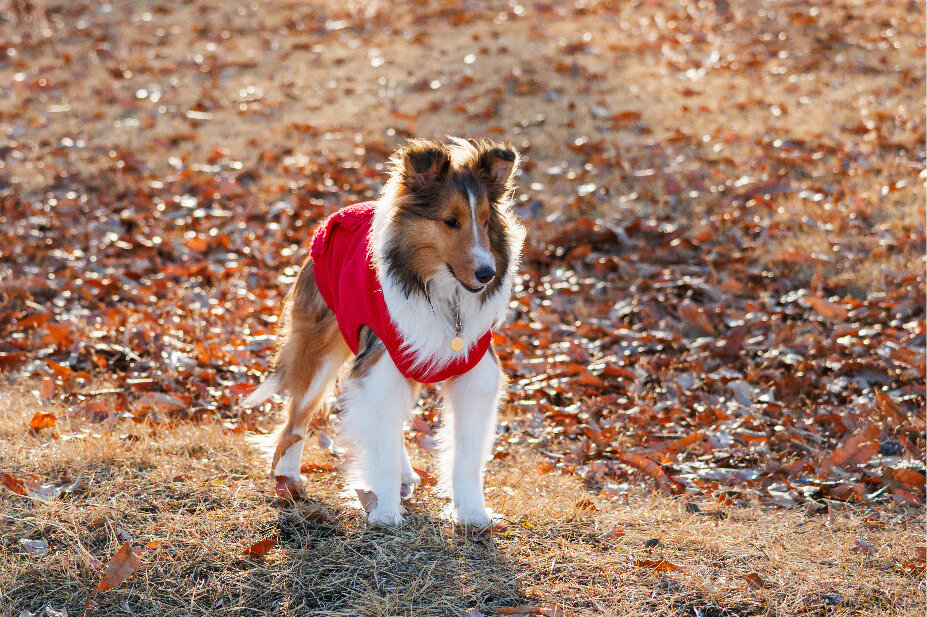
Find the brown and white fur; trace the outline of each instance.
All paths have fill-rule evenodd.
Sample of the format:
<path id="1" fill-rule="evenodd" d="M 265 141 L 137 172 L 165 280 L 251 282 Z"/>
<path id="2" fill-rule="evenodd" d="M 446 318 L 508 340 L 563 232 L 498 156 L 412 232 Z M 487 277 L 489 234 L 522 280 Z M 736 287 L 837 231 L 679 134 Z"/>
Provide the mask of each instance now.
<path id="1" fill-rule="evenodd" d="M 414 139 L 394 155 L 390 177 L 375 209 L 370 249 L 389 312 L 403 339 L 422 365 L 445 366 L 455 354 L 449 343 L 455 334 L 453 306 L 458 303 L 462 338 L 467 348 L 505 316 L 525 234 L 512 210 L 511 200 L 518 155 L 510 146 L 452 138 L 446 143 Z M 421 385 L 402 376 L 376 335 L 364 327 L 359 351 L 349 366 L 339 400 L 343 413 L 340 423 L 341 434 L 355 449 L 350 477 L 356 487 L 374 492 L 377 502 L 368 515 L 369 523 L 395 525 L 402 521 L 401 493 L 420 481 L 404 448 L 403 425 L 417 401 Z M 273 473 L 298 481 L 306 426 L 327 397 L 344 364 L 353 358 L 339 331 L 335 318 L 316 288 L 311 259 L 305 263 L 287 297 L 280 326 L 273 373 L 244 403 L 258 405 L 283 388 L 289 393 L 286 423 L 274 434 Z M 505 382 L 495 352 L 491 348 L 471 371 L 440 384 L 446 408 L 441 436 L 443 484 L 449 489 L 458 523 L 486 526 L 492 519 L 483 499 L 483 471 L 494 437 L 497 408 Z"/>

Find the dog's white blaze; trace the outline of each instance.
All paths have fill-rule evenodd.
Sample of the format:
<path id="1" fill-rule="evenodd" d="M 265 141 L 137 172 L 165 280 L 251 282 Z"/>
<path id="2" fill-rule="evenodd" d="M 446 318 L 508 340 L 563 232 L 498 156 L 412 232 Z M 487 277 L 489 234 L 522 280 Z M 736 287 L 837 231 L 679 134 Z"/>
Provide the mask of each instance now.
<path id="1" fill-rule="evenodd" d="M 467 187 L 467 191 L 469 204 L 471 213 L 471 217 L 475 247 L 481 247 L 481 241 L 477 219 L 475 198 L 471 189 Z"/>
<path id="2" fill-rule="evenodd" d="M 471 252 L 475 270 L 488 266 L 495 268 L 495 260 L 493 255 L 487 247 L 483 245 L 478 223 L 476 209 L 476 200 L 470 187 L 466 187 L 471 213 L 474 242 L 473 248 Z"/>
<path id="3" fill-rule="evenodd" d="M 445 416 L 439 439 L 441 445 L 442 477 L 445 489 L 451 490 L 456 517 L 459 523 L 485 526 L 491 522 L 491 511 L 486 508 L 483 496 L 483 471 L 495 436 L 496 414 L 503 382 L 502 373 L 492 354 L 487 353 L 474 368 L 467 373 L 449 382 L 442 388 L 449 414 Z"/>
<path id="4" fill-rule="evenodd" d="M 400 492 L 407 459 L 402 438 L 403 423 L 412 409 L 413 389 L 395 366 L 388 354 L 384 353 L 365 375 L 347 381 L 339 401 L 344 411 L 340 426 L 342 436 L 353 445 L 353 461 L 348 475 L 354 487 L 374 492 L 378 502 L 368 515 L 368 522 L 393 525 L 401 522 L 404 510 L 401 505 Z"/>

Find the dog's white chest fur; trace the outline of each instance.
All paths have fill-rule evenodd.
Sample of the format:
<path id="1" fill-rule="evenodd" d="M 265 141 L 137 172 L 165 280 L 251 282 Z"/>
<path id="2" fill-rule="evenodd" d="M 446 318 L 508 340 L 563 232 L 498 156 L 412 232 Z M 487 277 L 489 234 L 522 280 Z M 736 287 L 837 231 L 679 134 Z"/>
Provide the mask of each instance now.
<path id="1" fill-rule="evenodd" d="M 386 207 L 378 204 L 374 217 L 371 247 L 373 259 L 389 313 L 402 338 L 404 350 L 410 351 L 417 360 L 413 366 L 417 368 L 439 369 L 466 355 L 472 346 L 488 331 L 503 322 L 511 295 L 512 282 L 518 267 L 517 256 L 521 248 L 521 236 L 512 238 L 513 257 L 506 272 L 502 273 L 501 283 L 492 295 L 485 299 L 482 294 L 476 294 L 463 290 L 450 272 L 443 269 L 428 280 L 427 298 L 417 295 L 407 296 L 400 283 L 389 276 L 383 257 L 384 248 L 389 241 L 388 228 L 383 219 L 387 217 Z M 452 349 L 451 342 L 456 337 L 454 309 L 455 303 L 459 313 L 460 335 L 465 347 L 459 352 Z"/>

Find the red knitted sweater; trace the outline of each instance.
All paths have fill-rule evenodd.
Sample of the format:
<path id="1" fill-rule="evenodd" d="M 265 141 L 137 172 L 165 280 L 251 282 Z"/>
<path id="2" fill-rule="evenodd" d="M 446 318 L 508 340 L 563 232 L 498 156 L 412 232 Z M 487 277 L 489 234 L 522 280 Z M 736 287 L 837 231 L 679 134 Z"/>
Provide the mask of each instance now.
<path id="1" fill-rule="evenodd" d="M 328 218 L 315 232 L 310 252 L 313 263 L 316 284 L 323 298 L 336 317 L 340 331 L 352 352 L 358 354 L 360 327 L 366 325 L 379 337 L 396 366 L 405 377 L 423 383 L 434 383 L 465 373 L 475 366 L 487 351 L 491 340 L 491 331 L 487 331 L 468 351 L 463 351 L 449 364 L 436 368 L 414 366 L 417 359 L 413 353 L 404 349 L 401 335 L 389 314 L 377 273 L 370 256 L 370 234 L 376 202 L 366 202 L 343 208 Z"/>

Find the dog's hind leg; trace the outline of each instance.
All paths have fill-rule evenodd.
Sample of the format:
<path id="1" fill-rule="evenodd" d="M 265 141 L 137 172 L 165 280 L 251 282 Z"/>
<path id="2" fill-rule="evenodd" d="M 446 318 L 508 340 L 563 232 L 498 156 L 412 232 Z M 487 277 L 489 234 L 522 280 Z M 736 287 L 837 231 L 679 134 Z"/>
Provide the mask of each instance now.
<path id="1" fill-rule="evenodd" d="M 280 429 L 277 434 L 273 463 L 274 475 L 287 476 L 295 481 L 299 480 L 301 459 L 307 427 L 314 414 L 321 409 L 340 368 L 346 359 L 343 355 L 333 351 L 323 358 L 309 361 L 314 366 L 303 370 L 313 373 L 311 378 L 307 374 L 308 387 L 292 390 L 287 409 L 287 421 Z"/>
<path id="2" fill-rule="evenodd" d="M 313 415 L 321 408 L 342 366 L 351 354 L 338 329 L 336 319 L 321 297 L 315 284 L 311 262 L 306 263 L 300 273 L 297 282 L 288 296 L 282 317 L 274 368 L 282 386 L 288 391 L 287 420 L 275 433 L 272 439 L 275 447 L 271 466 L 274 474 L 286 476 L 297 482 L 300 478 L 300 464 L 307 427 Z"/>

